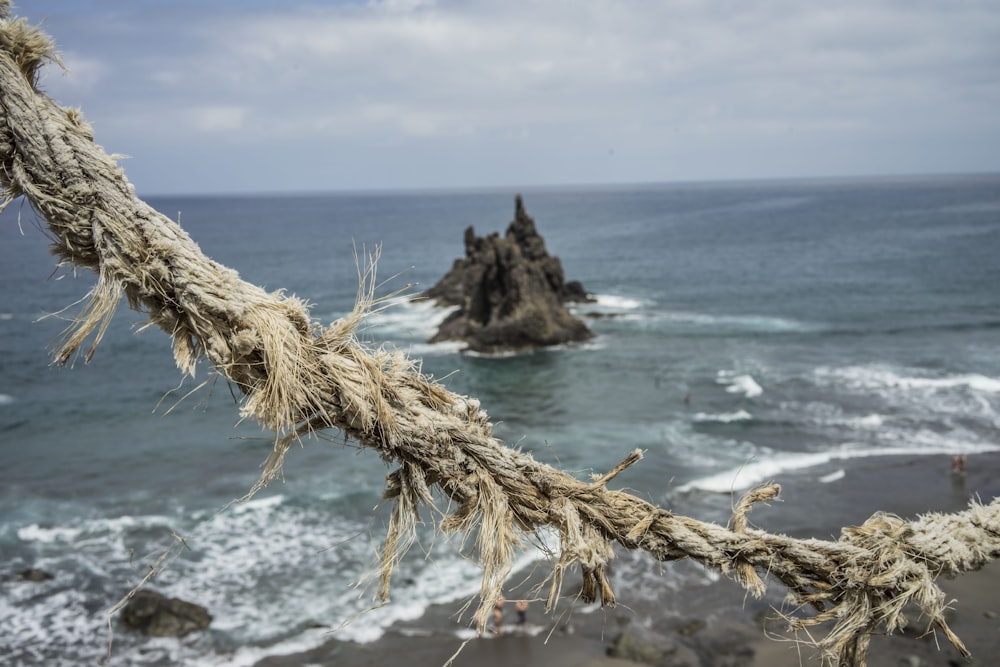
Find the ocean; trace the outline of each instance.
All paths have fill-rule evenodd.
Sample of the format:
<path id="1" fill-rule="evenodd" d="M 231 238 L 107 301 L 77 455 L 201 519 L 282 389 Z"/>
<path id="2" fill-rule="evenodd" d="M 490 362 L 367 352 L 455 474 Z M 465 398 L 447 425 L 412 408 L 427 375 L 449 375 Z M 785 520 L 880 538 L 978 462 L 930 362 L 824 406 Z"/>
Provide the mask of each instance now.
<path id="1" fill-rule="evenodd" d="M 426 343 L 445 312 L 405 298 L 435 283 L 464 252 L 463 229 L 503 233 L 513 216 L 515 190 L 356 193 L 267 196 L 148 197 L 148 203 L 183 226 L 207 254 L 258 285 L 306 298 L 316 319 L 326 323 L 351 311 L 358 286 L 357 257 L 379 250 L 380 295 L 397 294 L 358 333 L 370 346 L 398 346 L 454 392 L 479 397 L 501 439 L 581 478 L 609 470 L 636 447 L 646 456 L 610 485 L 696 518 L 725 523 L 737 493 L 760 481 L 803 481 L 849 492 L 853 466 L 876 457 L 885 464 L 920 458 L 1000 452 L 1000 174 L 967 176 L 665 184 L 520 190 L 526 207 L 569 280 L 579 280 L 598 301 L 574 307 L 597 336 L 585 344 L 497 358 L 463 354 L 459 345 Z M 392 602 L 375 610 L 368 579 L 385 531 L 389 507 L 379 499 L 387 469 L 377 455 L 333 432 L 289 452 L 283 478 L 245 503 L 228 504 L 250 490 L 271 447 L 270 435 L 238 418 L 238 397 L 202 363 L 198 377 L 183 379 L 173 363 L 169 338 L 123 304 L 90 363 L 52 366 L 51 353 L 94 278 L 88 271 L 57 270 L 32 210 L 16 202 L 0 218 L 0 660 L 7 665 L 81 665 L 107 658 L 110 665 L 251 665 L 264 656 L 307 650 L 332 637 L 370 643 L 400 620 L 418 624 L 433 604 L 460 606 L 478 593 L 478 570 L 455 540 L 433 534 L 431 519 L 395 577 Z M 210 630 L 178 639 L 146 639 L 108 620 L 107 611 L 166 554 L 150 588 L 206 606 L 214 617 Z M 715 578 L 695 566 L 653 564 L 641 555 L 621 553 L 613 568 L 618 596 L 633 605 L 653 604 L 664 592 Z M 803 501 L 789 509 L 789 529 L 806 535 L 818 508 Z M 468 636 L 465 624 L 427 622 L 426 631 Z M 15 572 L 39 567 L 54 577 L 39 583 L 19 581 Z M 546 557 L 536 546 L 526 546 L 517 563 L 524 570 Z"/>

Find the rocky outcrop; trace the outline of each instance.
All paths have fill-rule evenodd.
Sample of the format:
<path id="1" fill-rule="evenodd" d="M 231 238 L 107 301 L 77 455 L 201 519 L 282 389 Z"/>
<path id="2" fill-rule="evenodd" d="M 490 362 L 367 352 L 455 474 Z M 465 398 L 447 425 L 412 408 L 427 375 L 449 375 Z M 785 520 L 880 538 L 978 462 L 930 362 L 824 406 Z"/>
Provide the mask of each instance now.
<path id="1" fill-rule="evenodd" d="M 161 637 L 168 636 L 180 637 L 195 631 L 206 629 L 213 618 L 204 607 L 176 598 L 169 598 L 164 595 L 154 591 L 143 589 L 137 592 L 124 608 L 121 617 L 124 624 L 151 636 Z"/>
<path id="2" fill-rule="evenodd" d="M 519 351 L 590 339 L 593 335 L 583 322 L 569 312 L 566 303 L 592 300 L 579 282 L 566 282 L 560 259 L 548 254 L 543 238 L 538 234 L 534 221 L 525 210 L 522 199 L 519 194 L 515 201 L 515 217 L 502 238 L 497 232 L 483 238 L 476 236 L 472 225 L 465 230 L 465 258 L 456 260 L 450 271 L 424 295 L 441 305 L 458 307 L 441 325 L 431 342 L 457 340 L 466 342 L 470 350 L 488 353 Z"/>

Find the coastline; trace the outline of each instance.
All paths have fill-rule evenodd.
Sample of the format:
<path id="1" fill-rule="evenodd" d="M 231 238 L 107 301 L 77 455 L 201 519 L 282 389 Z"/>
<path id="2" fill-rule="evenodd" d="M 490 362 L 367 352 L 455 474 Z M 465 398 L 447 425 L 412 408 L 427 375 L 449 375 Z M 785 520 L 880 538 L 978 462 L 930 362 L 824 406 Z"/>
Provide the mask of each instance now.
<path id="1" fill-rule="evenodd" d="M 507 606 L 508 631 L 499 637 L 474 637 L 457 616 L 460 603 L 432 607 L 419 620 L 395 625 L 380 639 L 365 645 L 329 639 L 316 649 L 285 656 L 271 656 L 258 661 L 254 667 L 329 666 L 337 664 L 384 666 L 444 665 L 454 656 L 453 667 L 519 665 L 526 667 L 621 667 L 637 663 L 607 656 L 607 648 L 628 627 L 669 652 L 653 664 L 668 666 L 724 665 L 753 667 L 819 664 L 815 652 L 795 642 L 773 610 L 781 606 L 785 591 L 781 583 L 769 578 L 763 600 L 749 598 L 739 585 L 723 577 L 711 584 L 662 591 L 662 612 L 646 602 L 632 606 L 626 598 L 615 609 L 575 608 L 570 595 L 576 579 L 568 575 L 562 602 L 554 614 L 543 616 L 540 602 L 531 606 L 527 633 L 513 628 L 513 603 Z M 859 524 L 879 510 L 911 519 L 929 512 L 963 511 L 973 497 L 986 504 L 1000 494 L 1000 453 L 969 456 L 966 476 L 952 475 L 948 456 L 878 457 L 842 462 L 781 481 L 782 500 L 754 510 L 750 520 L 760 528 L 802 538 L 836 539 L 842 527 Z M 970 661 L 963 658 L 941 633 L 927 633 L 926 621 L 911 615 L 909 628 L 892 636 L 872 637 L 869 665 L 988 664 L 1000 651 L 1000 564 L 993 562 L 981 570 L 938 582 L 952 603 L 947 622 L 974 655 Z M 848 469 L 842 479 L 822 485 L 815 480 L 838 468 Z M 460 635 L 472 637 L 464 646 Z"/>

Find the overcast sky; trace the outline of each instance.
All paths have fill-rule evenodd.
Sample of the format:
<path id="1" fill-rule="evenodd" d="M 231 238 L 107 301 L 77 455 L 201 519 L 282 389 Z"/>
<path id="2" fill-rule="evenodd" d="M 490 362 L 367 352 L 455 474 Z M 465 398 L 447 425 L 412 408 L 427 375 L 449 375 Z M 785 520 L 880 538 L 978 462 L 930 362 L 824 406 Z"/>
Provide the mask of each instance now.
<path id="1" fill-rule="evenodd" d="M 995 0 L 844 0 L 836 2 L 717 0 L 452 0 L 319 1 L 15 0 L 15 12 L 52 34 L 68 71 L 49 66 L 40 84 L 57 102 L 82 109 L 106 151 L 130 156 L 122 164 L 141 194 L 481 187 L 1000 171 L 1000 3 Z"/>

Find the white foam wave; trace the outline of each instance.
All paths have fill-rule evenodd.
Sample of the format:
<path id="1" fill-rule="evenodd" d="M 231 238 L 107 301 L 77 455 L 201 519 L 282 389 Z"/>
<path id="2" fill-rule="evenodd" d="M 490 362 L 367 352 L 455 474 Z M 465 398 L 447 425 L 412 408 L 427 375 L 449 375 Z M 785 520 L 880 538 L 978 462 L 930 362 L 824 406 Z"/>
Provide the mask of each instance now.
<path id="1" fill-rule="evenodd" d="M 14 403 L 15 401 L 14 397 L 10 395 L 6 394 L 0 393 L 0 405 L 6 405 Z"/>
<path id="2" fill-rule="evenodd" d="M 885 419 L 880 414 L 870 414 L 865 416 L 849 419 L 845 422 L 849 428 L 864 430 L 873 430 L 881 428 L 885 423 Z"/>
<path id="3" fill-rule="evenodd" d="M 569 311 L 580 317 L 588 316 L 593 317 L 612 317 L 620 320 L 641 321 L 649 317 L 648 307 L 650 303 L 635 298 L 616 295 L 602 294 L 604 295 L 591 295 L 596 301 L 568 304 Z"/>
<path id="4" fill-rule="evenodd" d="M 846 477 L 846 471 L 843 469 L 839 469 L 831 473 L 819 477 L 818 481 L 825 484 L 840 480 Z"/>
<path id="5" fill-rule="evenodd" d="M 664 421 L 651 423 L 648 429 L 634 430 L 635 443 L 660 443 L 664 455 L 682 460 L 686 466 L 696 469 L 706 469 L 720 465 L 720 461 L 730 462 L 734 465 L 741 461 L 769 455 L 770 449 L 755 444 L 746 440 L 721 436 L 706 429 L 696 428 L 693 421 L 678 419 L 668 419 Z M 605 441 L 613 438 L 615 431 L 609 427 L 606 432 Z"/>
<path id="6" fill-rule="evenodd" d="M 192 667 L 249 667 L 269 657 L 303 653 L 316 648 L 322 644 L 328 637 L 329 628 L 314 628 L 312 633 L 304 633 L 270 646 L 263 647 L 257 646 L 240 646 L 234 651 L 225 655 L 181 652 L 175 648 L 169 652 L 171 659 L 171 664 L 182 664 L 174 661 L 184 659 L 183 663 Z M 306 667 L 313 663 L 305 663 Z"/>
<path id="7" fill-rule="evenodd" d="M 907 419 L 912 429 L 914 418 L 917 422 L 945 424 L 950 428 L 970 420 L 980 420 L 981 427 L 997 429 L 1000 425 L 1000 379 L 977 373 L 940 373 L 923 369 L 899 368 L 881 364 L 838 367 L 819 367 L 812 372 L 818 386 L 827 386 L 837 393 L 850 393 L 863 397 L 864 401 L 884 414 L 894 415 L 893 420 Z M 864 428 L 865 424 L 854 424 L 849 426 Z"/>
<path id="8" fill-rule="evenodd" d="M 698 490 L 720 493 L 725 493 L 743 490 L 763 482 L 769 481 L 780 473 L 816 466 L 831 461 L 831 453 L 803 453 L 801 454 L 773 456 L 765 460 L 751 461 L 738 467 L 690 481 L 678 487 L 677 491 L 682 493 Z"/>
<path id="9" fill-rule="evenodd" d="M 424 566 L 417 571 L 409 571 L 407 578 L 397 575 L 393 580 L 397 590 L 400 585 L 405 586 L 405 595 L 400 595 L 384 606 L 371 602 L 371 597 L 354 589 L 350 599 L 338 597 L 333 606 L 346 605 L 353 611 L 349 617 L 335 618 L 331 626 L 306 630 L 262 647 L 246 646 L 227 656 L 189 656 L 187 664 L 209 666 L 248 667 L 266 656 L 288 655 L 309 650 L 334 637 L 340 640 L 368 643 L 379 639 L 388 627 L 398 622 L 413 621 L 423 616 L 428 606 L 474 598 L 479 591 L 481 570 L 467 560 L 448 555 L 458 551 L 455 545 L 447 545 L 441 550 L 436 550 L 425 559 Z M 521 554 L 515 564 L 514 571 L 522 570 L 541 557 L 541 552 L 529 549 Z M 412 634 L 431 634 L 441 629 L 412 627 L 408 631 Z M 303 608 L 293 601 L 291 611 L 298 617 L 302 616 Z M 319 605 L 317 610 L 329 612 L 327 605 Z"/>
<path id="10" fill-rule="evenodd" d="M 119 538 L 126 532 L 132 529 L 158 527 L 167 528 L 171 527 L 171 521 L 167 516 L 149 515 L 144 517 L 124 516 L 80 521 L 78 525 L 71 526 L 59 525 L 43 526 L 37 523 L 24 526 L 17 530 L 17 535 L 22 541 L 49 544 L 60 542 L 78 544 L 95 540 L 100 543 L 110 538 Z"/>
<path id="11" fill-rule="evenodd" d="M 664 590 L 679 594 L 687 587 L 699 588 L 713 584 L 721 579 L 719 574 L 688 559 L 674 562 L 669 568 L 665 568 L 642 552 L 635 550 L 619 550 L 613 562 L 611 574 L 612 585 L 619 598 L 629 600 L 629 604 L 657 610 L 662 614 L 672 613 L 669 605 L 663 605 Z M 590 609 L 599 610 L 599 605 L 593 605 Z"/>
<path id="12" fill-rule="evenodd" d="M 246 501 L 234 503 L 228 507 L 228 511 L 235 515 L 239 515 L 251 512 L 258 511 L 268 512 L 278 507 L 284 502 L 285 498 L 283 494 L 276 494 L 272 496 L 257 496 Z"/>
<path id="13" fill-rule="evenodd" d="M 39 590 L 39 585 L 6 587 L 0 599 L 0 631 L 4 639 L 0 655 L 5 656 L 5 664 L 65 665 L 94 664 L 107 653 L 106 635 L 100 634 L 103 619 L 93 619 L 104 614 L 93 614 L 86 592 L 70 588 L 63 588 L 51 582 L 40 584 L 46 588 Z M 65 652 L 52 650 L 54 642 L 69 649 Z M 39 598 L 45 601 L 41 609 L 37 607 Z"/>
<path id="14" fill-rule="evenodd" d="M 678 487 L 677 492 L 688 492 L 696 490 L 718 493 L 742 491 L 761 483 L 771 481 L 781 474 L 803 470 L 835 461 L 878 456 L 918 456 L 963 453 L 980 453 L 1000 451 L 1000 445 L 984 444 L 946 440 L 941 440 L 938 436 L 933 444 L 918 443 L 907 446 L 871 448 L 846 445 L 829 451 L 819 452 L 776 454 L 765 460 L 753 460 L 739 466 L 715 474 L 692 480 Z"/>
<path id="15" fill-rule="evenodd" d="M 509 350 L 494 352 L 483 352 L 475 350 L 465 349 L 463 348 L 462 353 L 467 356 L 471 357 L 492 359 L 511 358 L 524 354 L 524 352 L 513 350 Z"/>
<path id="16" fill-rule="evenodd" d="M 905 391 L 920 390 L 943 390 L 961 388 L 983 393 L 1000 393 L 1000 378 L 994 378 L 975 373 L 968 373 L 938 377 L 913 374 L 904 374 L 885 366 L 875 365 L 871 366 L 852 366 L 841 368 L 821 367 L 815 370 L 816 377 L 842 382 L 853 388 L 876 390 L 892 389 Z"/>
<path id="17" fill-rule="evenodd" d="M 173 529 L 184 538 L 186 549 L 159 574 L 152 586 L 165 594 L 205 605 L 213 615 L 211 646 L 180 643 L 153 644 L 116 640 L 115 660 L 141 661 L 141 655 L 158 655 L 171 664 L 250 666 L 265 656 L 309 650 L 328 640 L 332 628 L 337 639 L 365 642 L 377 640 L 395 622 L 420 618 L 429 605 L 474 598 L 480 587 L 481 569 L 460 554 L 459 546 L 442 539 L 415 546 L 397 569 L 392 586 L 405 592 L 383 607 L 371 601 L 378 570 L 375 557 L 383 537 L 369 525 L 346 519 L 319 502 L 310 504 L 278 494 L 232 505 L 225 510 L 204 509 L 184 517 L 124 516 L 48 525 L 29 524 L 16 533 L 37 555 L 33 564 L 59 573 L 67 592 L 81 588 L 80 576 L 92 590 L 48 596 L 36 594 L 21 609 L 4 611 L 5 601 L 0 600 L 0 636 L 11 637 L 14 646 L 29 647 L 44 635 L 46 654 L 62 656 L 66 665 L 92 661 L 106 649 L 103 616 L 85 611 L 95 594 L 109 599 L 121 594 L 121 583 L 141 579 L 145 562 L 153 562 L 171 543 Z M 523 552 L 515 565 L 521 570 L 544 555 L 540 546 Z M 24 618 L 47 619 L 45 630 L 23 623 Z M 78 595 L 74 603 L 65 596 Z"/>
<path id="18" fill-rule="evenodd" d="M 736 422 L 751 421 L 753 418 L 751 414 L 745 410 L 740 409 L 734 412 L 716 414 L 699 412 L 694 414 L 692 418 L 696 422 L 703 423 L 708 422 L 731 423 Z"/>
<path id="19" fill-rule="evenodd" d="M 739 373 L 731 371 L 718 371 L 716 381 L 719 384 L 726 385 L 726 391 L 730 393 L 735 393 L 742 394 L 749 399 L 763 394 L 763 389 L 754 379 L 751 375 Z"/>
<path id="20" fill-rule="evenodd" d="M 445 341 L 437 343 L 413 343 L 407 349 L 408 355 L 412 358 L 421 358 L 434 355 L 451 355 L 463 352 L 468 345 L 462 341 Z"/>
<path id="21" fill-rule="evenodd" d="M 465 356 L 490 359 L 498 359 L 518 357 L 533 354 L 542 350 L 537 349 L 523 350 L 507 350 L 495 352 L 484 352 L 468 349 L 464 343 L 459 343 L 459 352 Z M 546 346 L 544 350 L 548 352 L 561 351 L 590 351 L 603 349 L 604 345 L 595 338 L 582 342 L 569 342 Z M 443 344 L 433 344 L 437 347 Z"/>
<path id="22" fill-rule="evenodd" d="M 18 529 L 17 534 L 20 540 L 27 542 L 54 543 L 59 541 L 66 542 L 70 542 L 80 535 L 80 529 L 62 526 L 54 527 L 43 527 L 38 524 L 32 524 Z"/>
<path id="23" fill-rule="evenodd" d="M 686 311 L 666 311 L 657 314 L 660 319 L 672 323 L 717 331 L 735 331 L 752 333 L 785 332 L 797 332 L 814 330 L 814 326 L 800 321 L 777 317 L 753 315 L 726 315 L 702 313 Z"/>
<path id="24" fill-rule="evenodd" d="M 368 603 L 358 599 L 354 585 L 365 574 L 374 546 L 367 527 L 334 517 L 319 509 L 290 504 L 281 496 L 256 499 L 212 516 L 193 527 L 186 540 L 201 556 L 196 568 L 188 568 L 173 584 L 180 590 L 208 605 L 231 606 L 230 600 L 246 597 L 239 592 L 253 590 L 252 604 L 242 605 L 213 625 L 245 645 L 283 641 L 305 613 L 311 614 L 313 623 L 336 626 L 368 608 Z M 382 627 L 375 614 L 359 627 Z M 345 633 L 352 639 L 366 639 L 353 636 L 355 629 L 352 624 Z"/>
<path id="25" fill-rule="evenodd" d="M 439 307 L 430 299 L 415 299 L 411 297 L 399 297 L 385 302 L 381 308 L 367 318 L 368 329 L 378 329 L 380 336 L 390 337 L 391 334 L 401 335 L 405 337 L 426 340 L 433 336 L 439 326 L 456 307 Z"/>
<path id="26" fill-rule="evenodd" d="M 643 307 L 647 303 L 641 300 L 624 296 L 603 294 L 605 295 L 594 295 L 596 299 L 596 305 L 600 307 L 610 309 L 622 311 L 633 310 L 637 310 Z M 594 304 L 583 304 L 583 307 Z"/>
<path id="27" fill-rule="evenodd" d="M 932 389 L 947 389 L 959 387 L 966 387 L 974 391 L 986 393 L 1000 393 L 1000 379 L 992 378 L 978 374 L 967 374 L 943 378 L 901 378 L 900 385 L 906 388 L 919 389 L 927 388 Z"/>
<path id="28" fill-rule="evenodd" d="M 792 415 L 803 423 L 820 427 L 831 427 L 839 429 L 847 429 L 853 431 L 872 432 L 892 425 L 892 419 L 883 414 L 871 413 L 863 415 L 848 415 L 842 406 L 816 401 L 802 403 L 792 402 L 780 402 L 780 408 L 783 414 Z"/>

